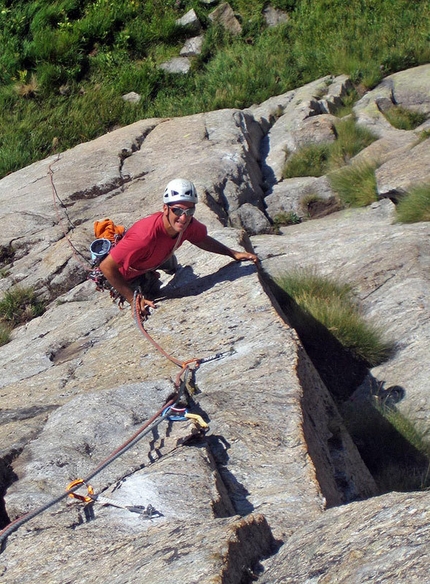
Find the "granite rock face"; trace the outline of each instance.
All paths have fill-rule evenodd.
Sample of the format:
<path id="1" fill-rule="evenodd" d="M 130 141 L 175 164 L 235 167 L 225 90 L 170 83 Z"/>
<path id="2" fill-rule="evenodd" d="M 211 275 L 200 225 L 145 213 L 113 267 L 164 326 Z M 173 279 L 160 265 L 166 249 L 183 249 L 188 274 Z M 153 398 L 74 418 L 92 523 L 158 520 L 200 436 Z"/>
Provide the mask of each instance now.
<path id="1" fill-rule="evenodd" d="M 143 120 L 10 175 L 0 181 L 2 272 L 0 293 L 17 286 L 32 287 L 47 303 L 47 312 L 13 331 L 11 342 L 1 347 L 0 488 L 5 500 L 0 512 L 3 525 L 62 496 L 60 500 L 4 537 L 0 565 L 0 582 L 132 582 L 318 582 L 424 582 L 428 576 L 428 493 L 389 493 L 378 497 L 378 488 L 347 431 L 339 409 L 345 399 L 358 404 L 379 384 L 403 387 L 404 393 L 396 407 L 418 422 L 428 424 L 430 404 L 427 393 L 428 301 L 430 251 L 428 223 L 397 224 L 392 194 L 428 182 L 428 139 L 419 141 L 423 127 L 408 133 L 393 129 L 383 116 L 382 98 L 428 113 L 428 66 L 393 75 L 355 104 L 358 122 L 376 130 L 379 139 L 358 156 L 381 157 L 377 177 L 381 200 L 367 208 L 342 210 L 271 233 L 273 218 L 280 211 L 300 212 L 301 196 L 313 187 L 329 202 L 333 196 L 326 178 L 281 179 L 286 156 L 306 143 L 334 140 L 333 119 L 350 84 L 346 77 L 324 78 L 245 110 L 223 110 L 180 118 Z M 128 307 L 122 311 L 87 278 L 94 221 L 107 217 L 127 227 L 140 217 L 159 210 L 165 184 L 177 175 L 194 180 L 200 199 L 196 216 L 208 226 L 210 234 L 234 249 L 255 249 L 262 265 L 238 264 L 185 244 L 177 252 L 180 268 L 173 278 L 162 273 L 162 292 L 145 328 L 162 349 L 180 361 L 203 359 L 180 400 L 210 427 L 203 430 L 192 416 L 182 420 L 162 419 L 141 438 L 139 432 L 171 396 L 178 368 L 136 328 Z M 330 392 L 280 304 L 270 280 L 297 266 L 310 266 L 323 275 L 336 275 L 355 287 L 367 317 L 377 319 L 397 345 L 397 352 L 384 364 L 364 372 L 351 397 L 344 388 Z M 65 495 L 69 482 L 90 476 L 97 500 L 91 506 Z M 138 432 L 140 439 L 111 463 L 96 472 L 105 459 Z"/>

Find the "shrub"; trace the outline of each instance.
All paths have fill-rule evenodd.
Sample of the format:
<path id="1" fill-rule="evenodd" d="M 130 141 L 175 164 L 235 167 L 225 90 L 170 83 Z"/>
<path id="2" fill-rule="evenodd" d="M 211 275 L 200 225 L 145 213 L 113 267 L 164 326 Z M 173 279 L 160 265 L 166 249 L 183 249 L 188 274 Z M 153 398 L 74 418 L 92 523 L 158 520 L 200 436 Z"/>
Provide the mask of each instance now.
<path id="1" fill-rule="evenodd" d="M 330 278 L 317 275 L 314 270 L 304 269 L 300 270 L 294 270 L 277 278 L 276 282 L 295 302 L 300 309 L 309 314 L 319 323 L 323 325 L 340 343 L 346 349 L 371 366 L 379 364 L 388 358 L 392 351 L 392 343 L 386 340 L 380 327 L 365 320 L 361 314 L 351 288 L 348 284 L 339 283 Z"/>
<path id="2" fill-rule="evenodd" d="M 0 301 L 0 320 L 5 324 L 12 328 L 30 320 L 35 317 L 44 313 L 44 304 L 38 300 L 34 291 L 30 288 L 15 287 L 15 288 L 8 290 Z"/>
<path id="3" fill-rule="evenodd" d="M 426 121 L 428 115 L 418 112 L 409 110 L 401 106 L 394 106 L 383 112 L 386 119 L 394 128 L 405 130 L 412 130 L 416 128 Z"/>
<path id="4" fill-rule="evenodd" d="M 423 221 L 430 221 L 430 185 L 422 185 L 414 188 L 404 197 L 400 199 L 400 200 L 396 207 L 397 217 L 396 222 L 411 223 Z"/>
<path id="5" fill-rule="evenodd" d="M 356 163 L 329 174 L 329 179 L 331 186 L 345 205 L 356 207 L 364 207 L 378 200 L 375 172 L 375 165 L 367 163 Z"/>

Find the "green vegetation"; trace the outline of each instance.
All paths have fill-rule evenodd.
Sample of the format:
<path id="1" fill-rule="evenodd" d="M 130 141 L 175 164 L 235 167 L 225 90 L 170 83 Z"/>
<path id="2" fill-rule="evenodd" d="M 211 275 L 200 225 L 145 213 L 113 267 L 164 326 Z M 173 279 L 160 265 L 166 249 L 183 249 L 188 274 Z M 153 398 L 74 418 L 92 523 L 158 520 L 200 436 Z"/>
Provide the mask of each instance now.
<path id="1" fill-rule="evenodd" d="M 300 218 L 295 212 L 289 211 L 291 212 L 281 212 L 276 215 L 273 220 L 275 231 L 279 229 L 282 226 L 297 224 L 301 222 Z"/>
<path id="2" fill-rule="evenodd" d="M 283 178 L 289 178 L 301 176 L 322 176 L 333 170 L 340 168 L 346 165 L 350 159 L 377 139 L 370 131 L 357 125 L 352 117 L 349 117 L 338 121 L 335 125 L 336 138 L 333 142 L 320 144 L 310 144 L 302 148 L 290 156 L 287 161 L 283 173 Z"/>
<path id="3" fill-rule="evenodd" d="M 416 128 L 426 121 L 428 115 L 418 112 L 412 111 L 401 106 L 394 106 L 383 112 L 385 117 L 394 128 L 405 130 L 412 130 Z"/>
<path id="4" fill-rule="evenodd" d="M 122 126 L 147 117 L 178 116 L 227 107 L 243 108 L 328 74 L 348 74 L 361 88 L 372 88 L 385 75 L 430 61 L 429 33 L 430 7 L 427 0 L 408 2 L 401 0 L 335 0 L 328 6 L 326 0 L 274 0 L 271 5 L 289 12 L 288 22 L 273 28 L 268 28 L 262 15 L 265 0 L 234 0 L 230 2 L 242 25 L 242 34 L 234 38 L 210 22 L 208 15 L 214 9 L 194 0 L 78 0 L 59 0 L 54 3 L 43 0 L 0 0 L 0 177 L 58 151 L 62 151 L 103 134 L 115 127 Z M 178 54 L 188 33 L 175 22 L 191 8 L 195 10 L 205 30 L 203 53 L 195 60 L 188 75 L 169 75 L 157 67 L 164 60 Z M 121 96 L 130 91 L 138 92 L 142 98 L 138 104 L 125 103 Z"/>
<path id="5" fill-rule="evenodd" d="M 429 430 L 421 429 L 397 409 L 394 405 L 385 403 L 378 394 L 362 400 L 345 402 L 340 410 L 348 430 L 357 446 L 364 461 L 374 477 L 381 493 L 395 491 L 409 491 L 426 489 L 430 488 L 430 451 Z"/>
<path id="6" fill-rule="evenodd" d="M 330 174 L 329 178 L 331 186 L 337 194 L 344 205 L 355 207 L 363 207 L 368 205 L 377 200 L 377 189 L 374 164 L 364 162 L 350 165 Z"/>
<path id="7" fill-rule="evenodd" d="M 43 303 L 38 300 L 34 291 L 30 288 L 15 287 L 15 288 L 8 290 L 0 301 L 0 346 L 9 341 L 10 331 L 15 327 L 30 320 L 35 317 L 43 314 L 45 308 Z"/>
<path id="8" fill-rule="evenodd" d="M 397 219 L 396 217 L 397 222 L 406 223 L 411 223 L 423 221 L 430 221 L 430 185 L 422 185 L 414 188 L 400 200 L 396 207 Z"/>
<path id="9" fill-rule="evenodd" d="M 330 144 L 309 144 L 291 155 L 288 159 L 283 170 L 282 176 L 287 179 L 295 177 L 312 176 L 319 177 L 327 173 L 329 166 L 330 148 Z"/>
<path id="10" fill-rule="evenodd" d="M 7 326 L 7 324 L 3 323 L 0 320 L 0 346 L 7 344 L 10 340 L 11 327 Z"/>
<path id="11" fill-rule="evenodd" d="M 310 269 L 296 269 L 277 278 L 276 282 L 294 302 L 303 313 L 302 317 L 296 315 L 295 320 L 302 320 L 296 328 L 311 327 L 313 321 L 327 329 L 339 342 L 343 348 L 370 366 L 376 366 L 388 358 L 392 351 L 392 344 L 385 339 L 381 328 L 365 320 L 361 314 L 350 285 L 339 283 L 330 278 L 321 276 Z M 308 319 L 305 315 L 310 315 L 312 320 Z M 309 336 L 312 331 L 307 331 Z"/>

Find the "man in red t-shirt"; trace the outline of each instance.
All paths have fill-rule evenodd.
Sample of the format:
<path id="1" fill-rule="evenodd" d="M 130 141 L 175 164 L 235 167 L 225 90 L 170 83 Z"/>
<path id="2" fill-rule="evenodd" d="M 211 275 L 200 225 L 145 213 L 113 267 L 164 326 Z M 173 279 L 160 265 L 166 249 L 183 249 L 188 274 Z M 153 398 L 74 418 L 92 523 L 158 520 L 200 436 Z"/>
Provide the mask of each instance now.
<path id="1" fill-rule="evenodd" d="M 159 268 L 174 274 L 177 264 L 174 252 L 184 241 L 188 241 L 200 248 L 210 252 L 228 256 L 238 261 L 249 260 L 255 263 L 259 260 L 254 253 L 234 251 L 208 235 L 206 226 L 193 217 L 198 199 L 194 185 L 190 181 L 182 179 L 174 179 L 167 185 L 163 197 L 163 210 L 140 220 L 135 223 L 101 263 L 100 269 L 113 288 L 132 305 L 135 285 L 143 276 L 152 274 Z M 154 301 L 142 297 L 140 309 L 144 315 L 147 311 L 147 307 L 155 308 Z"/>

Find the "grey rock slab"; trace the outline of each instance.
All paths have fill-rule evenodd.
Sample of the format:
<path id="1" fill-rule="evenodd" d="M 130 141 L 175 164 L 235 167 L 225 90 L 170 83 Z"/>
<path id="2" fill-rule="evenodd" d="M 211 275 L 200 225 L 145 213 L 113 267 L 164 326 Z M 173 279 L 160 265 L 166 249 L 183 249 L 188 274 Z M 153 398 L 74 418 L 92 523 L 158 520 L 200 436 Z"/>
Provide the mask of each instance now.
<path id="1" fill-rule="evenodd" d="M 270 27 L 273 27 L 284 23 L 288 21 L 289 17 L 288 13 L 282 10 L 274 8 L 271 6 L 267 6 L 263 11 L 263 15 L 267 25 Z"/>
<path id="2" fill-rule="evenodd" d="M 428 492 L 418 493 L 394 493 L 330 510 L 317 520 L 296 531 L 284 545 L 277 556 L 264 562 L 265 570 L 259 581 L 266 584 L 292 584 L 308 582 L 335 582 L 341 584 L 360 584 L 378 582 L 390 583 L 403 582 L 418 584 L 428 579 L 428 546 L 430 541 L 429 510 L 430 497 Z"/>
<path id="3" fill-rule="evenodd" d="M 378 106 L 378 102 L 387 101 L 393 105 L 398 105 L 416 111 L 430 113 L 430 68 L 428 64 L 422 66 L 399 72 L 387 77 L 374 89 L 363 96 L 354 106 L 354 112 L 359 124 L 366 126 L 380 137 L 383 137 L 394 129 L 387 120 Z"/>
<path id="4" fill-rule="evenodd" d="M 366 316 L 372 321 L 381 325 L 387 337 L 396 342 L 397 350 L 393 358 L 371 370 L 375 377 L 389 385 L 399 385 L 405 388 L 406 398 L 397 406 L 414 419 L 428 419 L 430 405 L 427 389 L 426 356 L 430 333 L 428 313 L 428 298 L 429 284 L 428 269 L 430 261 L 429 248 L 430 228 L 428 222 L 407 225 L 393 224 L 394 206 L 390 201 L 385 200 L 364 209 L 346 210 L 323 218 L 284 228 L 281 236 L 256 236 L 251 238 L 253 245 L 263 262 L 263 269 L 274 279 L 285 272 L 299 268 L 315 268 L 320 275 L 333 277 L 337 280 L 351 284 L 357 292 Z"/>
<path id="5" fill-rule="evenodd" d="M 186 177 L 194 182 L 203 202 L 216 214 L 221 221 L 225 221 L 228 212 L 236 210 L 240 205 L 246 202 L 257 205 L 262 201 L 261 174 L 258 162 L 258 141 L 261 136 L 261 131 L 253 119 L 237 110 L 220 110 L 220 111 L 172 119 L 161 124 L 148 136 L 140 150 L 124 162 L 124 172 L 128 173 L 131 177 L 145 175 L 144 184 L 140 186 L 141 190 L 152 192 L 151 185 L 157 183 L 156 191 L 161 192 L 161 185 L 165 185 L 174 176 Z M 159 152 L 160 147 L 165 156 L 160 159 Z M 203 208 L 204 220 L 208 217 L 207 211 Z M 215 225 L 213 217 L 211 223 Z"/>
<path id="6" fill-rule="evenodd" d="M 392 96 L 395 103 L 409 109 L 430 115 L 430 67 L 428 63 L 420 66 L 395 73 L 382 81 L 380 85 L 383 87 L 388 86 L 392 92 Z"/>
<path id="7" fill-rule="evenodd" d="M 321 426 L 309 428 L 313 446 L 311 459 L 302 427 L 302 388 L 318 388 L 315 408 L 326 412 L 329 396 L 306 356 L 297 354 L 298 340 L 276 313 L 260 284 L 254 264 L 237 264 L 223 257 L 196 250 L 190 263 L 190 244 L 178 251 L 178 260 L 183 267 L 174 280 L 165 286 L 165 297 L 147 323 L 147 330 L 165 351 L 183 360 L 194 357 L 219 357 L 201 365 L 194 376 L 199 392 L 192 397 L 200 411 L 207 416 L 210 427 L 207 444 L 235 512 L 242 514 L 258 511 L 265 514 L 276 537 L 294 530 L 295 526 L 322 513 L 327 496 L 331 501 L 340 501 L 344 495 L 333 482 L 330 460 L 324 455 L 328 437 Z M 117 316 L 115 332 L 80 355 L 80 363 L 62 391 L 69 393 L 63 407 L 53 412 L 43 430 L 14 463 L 14 469 L 20 478 L 8 491 L 6 499 L 10 513 L 16 514 L 31 502 L 35 504 L 52 495 L 60 484 L 87 472 L 135 428 L 135 419 L 155 410 L 155 402 L 163 401 L 170 384 L 154 386 L 154 380 L 173 378 L 177 369 L 149 341 L 139 335 L 127 310 Z M 345 457 L 350 460 L 349 483 L 354 483 L 358 496 L 371 490 L 371 481 L 353 446 L 344 442 Z M 134 450 L 93 482 L 98 491 L 121 478 L 121 472 L 130 475 L 134 465 L 143 463 L 141 455 Z M 206 481 L 207 463 L 200 467 L 196 458 L 182 460 L 180 473 L 190 481 Z M 237 248 L 240 234 L 233 230 L 223 230 L 212 234 L 231 247 Z M 211 495 L 209 505 L 219 509 L 224 496 Z M 23 379 L 22 390 L 29 386 Z M 93 309 L 87 308 L 87 319 Z M 104 393 L 106 386 L 114 389 Z M 58 367 L 53 360 L 51 369 Z"/>
<path id="8" fill-rule="evenodd" d="M 131 103 L 138 103 L 141 99 L 141 95 L 133 91 L 123 95 L 122 98 L 125 101 Z"/>
<path id="9" fill-rule="evenodd" d="M 254 235 L 264 233 L 270 233 L 272 230 L 271 224 L 264 213 L 255 206 L 245 202 L 238 210 L 231 213 L 230 216 L 230 222 L 232 226 L 238 228 L 244 228 L 249 235 Z"/>
<path id="10" fill-rule="evenodd" d="M 331 188 L 327 177 L 301 177 L 286 179 L 273 186 L 272 192 L 264 199 L 267 206 L 266 212 L 273 221 L 281 212 L 287 213 L 291 212 L 296 214 L 300 218 L 308 218 L 309 214 L 308 204 L 306 202 L 308 197 L 317 197 L 322 201 L 330 202 L 335 196 Z"/>
<path id="11" fill-rule="evenodd" d="M 390 159 L 395 158 L 398 165 L 403 166 L 403 158 L 409 154 L 410 149 L 418 143 L 418 135 L 413 131 L 393 130 L 390 132 L 386 132 L 383 138 L 379 138 L 356 155 L 352 160 L 353 162 L 374 164 L 380 166 L 384 164 Z"/>
<path id="12" fill-rule="evenodd" d="M 394 156 L 392 157 L 375 171 L 377 183 L 378 193 L 380 197 L 392 197 L 399 200 L 414 187 L 430 184 L 430 138 L 427 139 L 410 148 L 407 152 L 402 152 L 398 157 Z"/>
<path id="13" fill-rule="evenodd" d="M 176 21 L 176 24 L 180 26 L 187 27 L 191 31 L 196 32 L 194 33 L 199 33 L 201 29 L 201 24 L 199 19 L 194 9 L 190 9 L 186 14 Z"/>
<path id="14" fill-rule="evenodd" d="M 41 531 L 26 532 L 22 541 L 26 544 L 26 554 L 21 554 L 20 533 L 13 536 L 0 561 L 0 574 L 4 583 L 25 584 L 36 579 L 53 584 L 59 584 L 65 581 L 82 582 L 109 582 L 115 584 L 136 583 L 146 581 L 155 584 L 183 582 L 189 584 L 194 582 L 209 583 L 216 581 L 230 583 L 238 582 L 249 575 L 256 564 L 271 553 L 275 542 L 265 519 L 260 515 L 251 515 L 245 518 L 236 517 L 209 521 L 190 517 L 185 521 L 178 520 L 159 527 L 152 521 L 143 533 L 132 535 L 109 529 L 95 530 L 96 521 L 75 526 L 67 525 L 62 529 L 53 529 L 52 524 Z"/>
<path id="15" fill-rule="evenodd" d="M 282 173 L 288 153 L 295 152 L 300 146 L 307 142 L 329 141 L 335 140 L 332 125 L 333 118 L 328 114 L 323 113 L 320 102 L 331 82 L 331 77 L 325 77 L 302 87 L 291 95 L 287 93 L 283 101 L 278 98 L 278 103 L 284 101 L 285 107 L 279 111 L 276 119 L 262 142 L 263 164 L 263 172 L 266 183 L 270 186 L 282 180 Z M 262 104 L 254 115 L 264 115 L 261 108 L 266 104 Z M 271 101 L 267 105 L 273 111 L 275 102 Z M 268 117 L 266 113 L 264 120 Z"/>
<path id="16" fill-rule="evenodd" d="M 76 397 L 52 413 L 39 436 L 26 447 L 13 466 L 19 480 L 9 488 L 6 499 L 7 512 L 12 519 L 22 515 L 30 509 L 41 507 L 63 491 L 71 481 L 88 476 L 113 452 L 124 443 L 156 412 L 161 408 L 166 399 L 173 391 L 169 382 L 156 382 L 152 384 L 135 384 L 116 389 Z M 165 426 L 145 437 L 119 459 L 111 464 L 91 481 L 97 493 L 111 483 L 141 465 L 145 465 L 162 455 L 167 422 Z M 182 436 L 178 433 L 175 440 Z"/>

